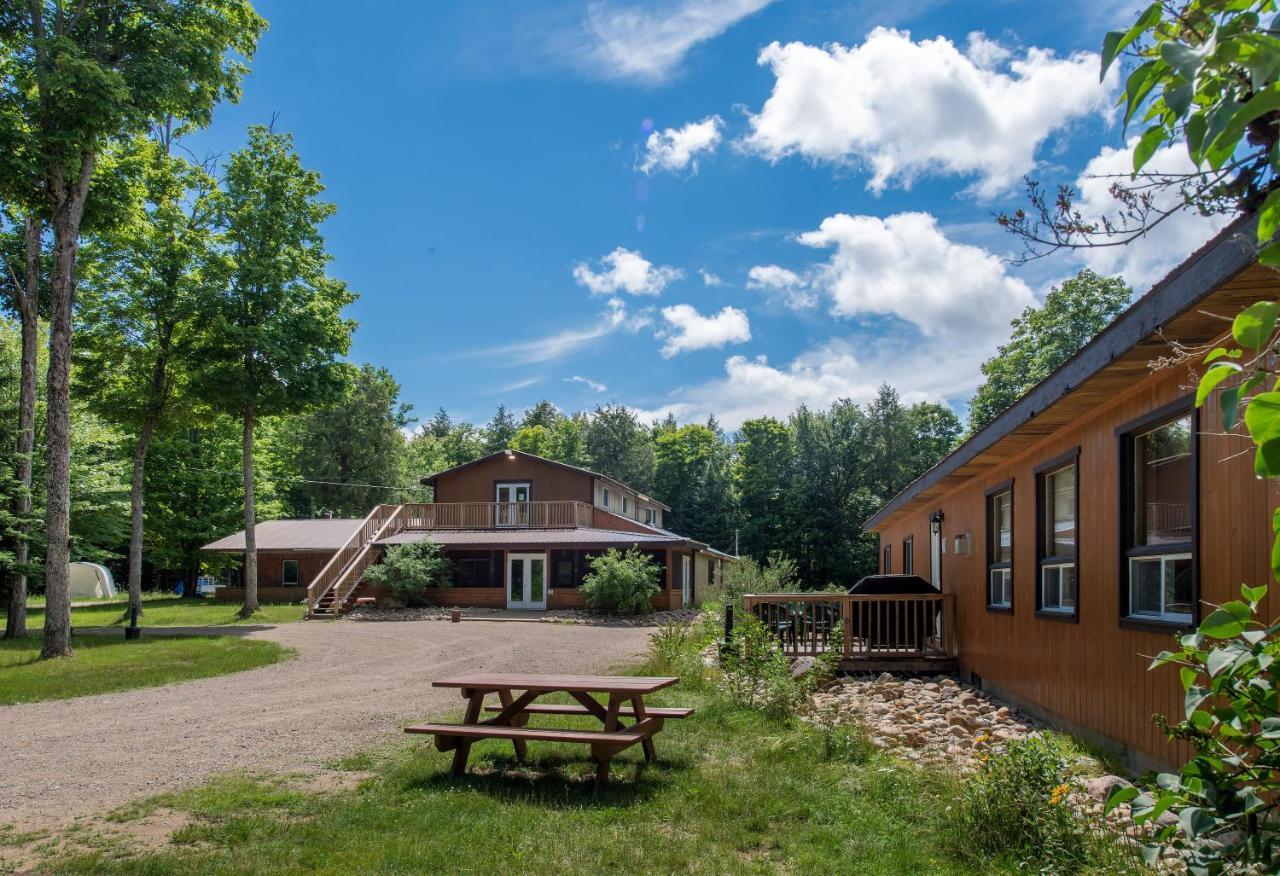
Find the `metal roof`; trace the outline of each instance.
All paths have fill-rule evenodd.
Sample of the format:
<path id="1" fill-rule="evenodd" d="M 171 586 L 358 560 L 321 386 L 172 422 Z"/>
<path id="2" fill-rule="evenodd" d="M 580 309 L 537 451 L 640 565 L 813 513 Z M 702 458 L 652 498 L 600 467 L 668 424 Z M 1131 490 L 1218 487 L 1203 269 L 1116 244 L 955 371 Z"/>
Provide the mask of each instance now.
<path id="1" fill-rule="evenodd" d="M 362 523 L 361 519 L 336 518 L 332 519 L 300 519 L 265 521 L 254 526 L 257 550 L 335 551 L 342 547 Z M 243 552 L 245 548 L 244 530 L 205 545 L 200 550 L 218 552 Z"/>
<path id="2" fill-rule="evenodd" d="M 421 478 L 420 483 L 433 486 L 439 477 L 475 466 L 500 456 L 514 455 L 541 462 L 557 467 L 606 481 L 621 489 L 636 493 L 639 499 L 667 511 L 672 510 L 669 506 L 633 487 L 625 484 L 609 476 L 583 468 L 514 449 L 504 449 L 440 472 Z"/>
<path id="3" fill-rule="evenodd" d="M 581 546 L 624 547 L 635 545 L 642 546 L 684 546 L 690 542 L 682 537 L 580 527 L 576 528 L 544 529 L 452 530 L 406 530 L 376 542 L 381 545 L 407 544 L 429 539 L 444 547 L 467 547 L 536 548 Z"/>
<path id="4" fill-rule="evenodd" d="M 1245 216 L 1232 223 L 1174 269 L 1061 366 L 1024 395 L 1007 410 L 880 508 L 863 526 L 865 531 L 873 531 L 916 497 L 991 448 L 1090 380 L 1143 340 L 1160 331 L 1162 326 L 1208 297 L 1218 287 L 1256 262 L 1258 247 L 1256 239 L 1256 217 Z"/>

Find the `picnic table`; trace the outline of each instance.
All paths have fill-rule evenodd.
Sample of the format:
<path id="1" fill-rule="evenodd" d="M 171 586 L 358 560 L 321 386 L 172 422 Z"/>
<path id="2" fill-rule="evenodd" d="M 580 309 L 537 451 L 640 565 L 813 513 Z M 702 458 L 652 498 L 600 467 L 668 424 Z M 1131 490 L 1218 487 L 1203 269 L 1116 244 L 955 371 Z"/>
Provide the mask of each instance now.
<path id="1" fill-rule="evenodd" d="M 404 732 L 434 735 L 437 749 L 454 752 L 451 775 L 458 777 L 465 773 L 471 745 L 475 740 L 490 738 L 511 740 L 518 760 L 526 759 L 526 743 L 531 740 L 588 744 L 597 765 L 595 782 L 598 790 L 607 784 L 611 758 L 632 745 L 641 744 L 647 763 L 656 758 L 653 736 L 663 728 L 664 719 L 688 717 L 694 710 L 685 708 L 646 708 L 644 696 L 678 683 L 677 677 L 587 676 L 532 675 L 475 673 L 436 680 L 433 687 L 458 688 L 468 704 L 462 724 L 434 723 L 406 727 Z M 531 715 L 571 715 L 594 716 L 602 722 L 603 730 L 574 730 L 531 728 L 526 725 Z M 547 694 L 568 694 L 578 705 L 542 704 L 534 702 Z M 499 704 L 485 706 L 485 697 L 496 692 Z M 607 695 L 607 703 L 601 703 L 594 695 Z M 492 717 L 480 720 L 483 713 L 497 713 Z"/>

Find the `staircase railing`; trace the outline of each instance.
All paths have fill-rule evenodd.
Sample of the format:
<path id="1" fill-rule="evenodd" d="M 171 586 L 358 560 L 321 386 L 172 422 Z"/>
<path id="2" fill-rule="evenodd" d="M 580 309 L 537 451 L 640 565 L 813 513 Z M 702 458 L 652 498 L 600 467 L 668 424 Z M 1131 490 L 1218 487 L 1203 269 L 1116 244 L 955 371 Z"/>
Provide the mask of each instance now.
<path id="1" fill-rule="evenodd" d="M 340 612 L 350 595 L 360 584 L 363 574 L 374 561 L 375 555 L 373 548 L 374 543 L 403 530 L 403 505 L 399 505 L 372 537 L 361 553 L 352 561 L 335 582 L 333 589 L 334 596 L 331 604 L 335 613 Z"/>
<path id="2" fill-rule="evenodd" d="M 307 603 L 309 610 L 314 610 L 324 596 L 345 578 L 348 571 L 359 558 L 368 556 L 370 545 L 377 539 L 388 522 L 398 518 L 401 505 L 377 505 L 307 587 Z"/>

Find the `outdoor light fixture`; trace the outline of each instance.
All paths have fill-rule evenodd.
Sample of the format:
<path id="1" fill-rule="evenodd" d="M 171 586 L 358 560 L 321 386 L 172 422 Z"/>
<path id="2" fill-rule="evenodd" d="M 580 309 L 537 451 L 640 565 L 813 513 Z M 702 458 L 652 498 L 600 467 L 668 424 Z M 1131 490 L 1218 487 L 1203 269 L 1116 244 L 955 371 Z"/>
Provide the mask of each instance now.
<path id="1" fill-rule="evenodd" d="M 510 460 L 515 460 L 515 454 L 513 450 L 507 449 L 505 452 L 506 457 Z"/>

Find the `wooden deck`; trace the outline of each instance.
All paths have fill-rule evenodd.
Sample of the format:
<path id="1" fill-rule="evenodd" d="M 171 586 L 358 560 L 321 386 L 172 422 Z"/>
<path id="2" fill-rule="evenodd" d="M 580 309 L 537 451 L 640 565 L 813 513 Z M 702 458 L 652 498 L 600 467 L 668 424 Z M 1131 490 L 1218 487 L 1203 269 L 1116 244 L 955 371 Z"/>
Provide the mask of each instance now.
<path id="1" fill-rule="evenodd" d="M 743 598 L 744 613 L 757 617 L 777 638 L 787 656 L 817 656 L 834 652 L 840 655 L 839 665 L 842 670 L 867 672 L 888 671 L 948 672 L 957 669 L 953 594 L 891 595 L 866 596 L 835 593 L 746 594 Z"/>

